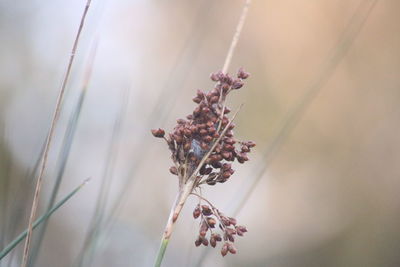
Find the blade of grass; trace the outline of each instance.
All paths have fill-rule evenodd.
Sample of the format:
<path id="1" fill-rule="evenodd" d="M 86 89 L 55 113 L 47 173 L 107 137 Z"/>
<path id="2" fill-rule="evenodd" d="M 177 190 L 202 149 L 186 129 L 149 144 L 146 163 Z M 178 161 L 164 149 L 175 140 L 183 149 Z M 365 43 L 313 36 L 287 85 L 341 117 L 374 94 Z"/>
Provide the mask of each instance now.
<path id="1" fill-rule="evenodd" d="M 29 194 L 17 194 L 12 192 L 23 192 L 24 188 L 33 188 L 33 181 L 32 177 L 33 177 L 37 174 L 41 159 L 44 151 L 45 143 L 43 142 L 41 146 L 41 149 L 39 154 L 35 161 L 35 164 L 27 170 L 25 176 L 24 174 L 24 179 L 18 179 L 17 189 L 12 190 L 10 187 L 11 194 L 9 195 L 14 197 L 9 201 L 11 204 L 10 210 L 12 211 L 8 220 L 8 224 L 7 228 L 8 230 L 9 236 L 14 237 L 20 224 L 14 222 L 21 222 L 24 218 L 26 212 L 26 208 L 24 204 L 28 202 L 28 198 Z M 17 250 L 13 250 L 8 258 L 9 258 L 8 266 L 11 266 L 13 257 Z"/>
<path id="2" fill-rule="evenodd" d="M 98 45 L 98 40 L 96 37 L 95 39 L 89 53 L 88 60 L 86 70 L 83 78 L 83 82 L 80 94 L 77 102 L 72 114 L 70 116 L 66 131 L 63 140 L 60 152 L 58 156 L 58 163 L 56 167 L 57 172 L 56 175 L 56 180 L 52 190 L 48 205 L 46 210 L 50 210 L 53 206 L 57 197 L 62 180 L 71 150 L 76 132 L 77 127 L 81 113 L 82 108 L 86 95 L 88 89 Z M 34 246 L 33 246 L 31 255 L 28 266 L 34 266 L 41 247 L 42 243 L 47 227 L 49 220 L 46 220 L 44 224 L 41 226 L 37 235 L 38 236 Z"/>
<path id="3" fill-rule="evenodd" d="M 84 24 L 91 2 L 91 0 L 87 0 L 77 33 L 75 38 L 66 72 L 62 83 L 56 103 L 54 112 L 52 120 L 50 126 L 49 133 L 47 138 L 43 156 L 41 161 L 41 165 L 35 188 L 34 198 L 32 204 L 28 226 L 27 239 L 26 237 L 24 248 L 22 260 L 21 267 L 26 267 L 28 262 L 29 251 L 32 232 L 33 223 L 36 216 L 37 206 L 38 208 L 39 198 L 44 172 L 46 168 L 48 155 L 54 134 L 56 124 L 58 120 L 61 109 L 61 105 L 68 81 L 78 45 L 79 40 Z"/>
<path id="4" fill-rule="evenodd" d="M 84 182 L 77 187 L 70 193 L 60 201 L 50 210 L 36 220 L 32 225 L 32 229 L 34 229 L 49 218 L 52 214 L 62 206 L 73 196 L 85 185 L 90 181 L 87 178 Z M 27 237 L 28 233 L 28 229 L 27 229 L 19 235 L 0 252 L 0 260 L 2 259 L 14 248 L 22 241 Z"/>
<path id="5" fill-rule="evenodd" d="M 0 212 L 2 213 L 0 224 L 1 224 L 0 243 L 1 246 L 4 246 L 6 241 L 7 225 L 6 218 L 8 218 L 8 211 L 10 178 L 10 169 L 11 159 L 7 147 L 5 139 L 5 129 L 4 122 L 3 118 L 0 118 L 0 185 L 1 183 L 0 190 L 1 188 L 0 202 L 2 203 Z M 0 266 L 2 265 L 0 262 Z"/>
<path id="6" fill-rule="evenodd" d="M 321 69 L 320 73 L 316 77 L 305 90 L 305 94 L 294 107 L 291 112 L 288 113 L 283 121 L 282 125 L 276 132 L 270 144 L 265 150 L 259 164 L 251 177 L 255 179 L 249 184 L 248 179 L 240 188 L 233 199 L 228 203 L 234 203 L 233 216 L 236 217 L 250 197 L 270 163 L 278 152 L 281 146 L 296 126 L 301 119 L 307 108 L 315 98 L 328 80 L 351 46 L 356 37 L 363 27 L 368 17 L 378 0 L 363 0 L 359 5 L 357 9 L 353 15 L 344 31 L 339 38 L 337 44 Z M 200 267 L 206 258 L 209 250 L 204 250 L 195 266 Z"/>

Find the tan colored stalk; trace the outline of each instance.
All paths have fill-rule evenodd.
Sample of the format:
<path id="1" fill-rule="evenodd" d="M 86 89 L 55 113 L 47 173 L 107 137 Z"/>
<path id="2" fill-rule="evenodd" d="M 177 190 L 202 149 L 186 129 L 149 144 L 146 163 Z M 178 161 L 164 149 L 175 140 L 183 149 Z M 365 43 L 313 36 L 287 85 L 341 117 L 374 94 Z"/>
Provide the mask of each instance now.
<path id="1" fill-rule="evenodd" d="M 46 168 L 48 155 L 54 134 L 56 124 L 58 120 L 61 109 L 61 105 L 66 88 L 67 82 L 68 82 L 72 66 L 75 56 L 79 40 L 84 24 L 87 13 L 90 6 L 91 0 L 87 0 L 83 14 L 80 23 L 77 34 L 75 38 L 69 61 L 67 68 L 57 99 L 55 108 L 48 135 L 45 144 L 44 152 L 41 161 L 41 165 L 36 184 L 34 196 L 32 204 L 28 226 L 27 237 L 25 241 L 22 262 L 20 267 L 26 267 L 28 261 L 29 251 L 33 227 L 33 223 L 35 219 L 36 215 L 41 188 L 44 172 Z"/>

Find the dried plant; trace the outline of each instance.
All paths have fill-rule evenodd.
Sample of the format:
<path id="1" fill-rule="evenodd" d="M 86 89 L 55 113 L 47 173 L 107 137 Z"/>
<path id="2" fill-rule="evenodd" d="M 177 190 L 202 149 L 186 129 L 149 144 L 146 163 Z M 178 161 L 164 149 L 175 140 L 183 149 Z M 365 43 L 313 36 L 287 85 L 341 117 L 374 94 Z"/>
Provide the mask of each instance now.
<path id="1" fill-rule="evenodd" d="M 156 266 L 160 265 L 175 223 L 189 194 L 199 197 L 199 203 L 195 208 L 193 214 L 194 218 L 200 218 L 200 225 L 199 236 L 195 242 L 195 246 L 211 244 L 215 248 L 217 241 L 225 241 L 220 253 L 224 256 L 229 252 L 233 254 L 237 252 L 233 244 L 235 235 L 241 236 L 248 230 L 243 226 L 238 226 L 235 219 L 226 216 L 202 196 L 201 187 L 205 185 L 213 185 L 226 182 L 234 172 L 231 162 L 236 159 L 240 164 L 249 160 L 247 155 L 255 144 L 251 141 L 236 141 L 233 130 L 235 126 L 233 122 L 237 112 L 229 119 L 227 115 L 232 111 L 225 104 L 228 94 L 243 87 L 243 81 L 250 75 L 240 68 L 235 78 L 221 71 L 211 74 L 211 80 L 216 82 L 215 88 L 206 93 L 199 89 L 193 100 L 197 105 L 192 113 L 184 119 L 178 119 L 174 130 L 166 136 L 165 131 L 161 129 L 152 130 L 153 135 L 166 141 L 171 152 L 171 157 L 174 164 L 170 169 L 171 173 L 178 176 L 179 189 L 176 201 L 172 208 L 162 240 L 160 251 L 157 259 Z M 222 232 L 222 236 L 214 231 L 217 223 Z M 203 200 L 209 205 L 201 205 Z"/>

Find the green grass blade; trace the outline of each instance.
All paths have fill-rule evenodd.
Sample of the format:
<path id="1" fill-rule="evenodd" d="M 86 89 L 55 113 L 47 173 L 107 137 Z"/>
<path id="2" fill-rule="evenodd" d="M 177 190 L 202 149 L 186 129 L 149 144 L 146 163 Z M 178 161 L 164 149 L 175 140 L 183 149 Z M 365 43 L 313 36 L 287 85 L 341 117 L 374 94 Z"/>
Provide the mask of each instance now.
<path id="1" fill-rule="evenodd" d="M 159 251 L 157 255 L 156 261 L 154 266 L 156 267 L 160 267 L 164 256 L 165 254 L 166 249 L 168 245 L 169 239 L 163 239 L 161 243 Z"/>
<path id="2" fill-rule="evenodd" d="M 94 62 L 97 50 L 98 43 L 96 39 L 91 48 L 90 54 L 88 60 L 86 71 L 78 100 L 72 114 L 70 116 L 66 131 L 63 139 L 61 148 L 60 152 L 58 156 L 56 179 L 55 183 L 51 192 L 50 199 L 47 206 L 47 210 L 51 210 L 54 204 L 59 191 L 62 180 L 68 161 L 79 120 L 86 95 L 89 86 L 89 82 L 91 77 Z M 35 241 L 35 244 L 32 248 L 31 256 L 29 260 L 28 266 L 34 266 L 40 250 L 42 243 L 47 227 L 49 221 L 47 220 L 40 228 Z"/>
<path id="3" fill-rule="evenodd" d="M 88 179 L 87 178 L 84 182 L 77 187 L 71 192 L 63 199 L 56 204 L 53 208 L 40 217 L 33 223 L 32 228 L 33 229 L 34 229 L 49 218 L 52 214 L 62 206 L 73 196 L 90 180 Z M 26 238 L 28 231 L 28 229 L 27 229 L 19 235 L 3 249 L 0 253 L 0 260 L 2 259 L 14 248 L 22 241 Z"/>

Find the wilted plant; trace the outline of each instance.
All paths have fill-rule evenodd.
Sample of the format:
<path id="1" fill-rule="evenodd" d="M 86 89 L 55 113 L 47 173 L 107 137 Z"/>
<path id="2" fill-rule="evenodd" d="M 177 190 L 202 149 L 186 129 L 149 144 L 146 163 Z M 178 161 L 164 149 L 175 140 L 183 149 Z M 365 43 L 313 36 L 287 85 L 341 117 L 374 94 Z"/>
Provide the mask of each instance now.
<path id="1" fill-rule="evenodd" d="M 233 245 L 235 235 L 241 236 L 247 231 L 246 227 L 237 225 L 236 219 L 226 216 L 202 196 L 201 189 L 202 185 L 213 185 L 226 182 L 234 172 L 231 162 L 236 159 L 240 164 L 249 160 L 247 155 L 255 144 L 251 141 L 236 141 L 233 130 L 235 126 L 233 122 L 237 112 L 229 119 L 227 115 L 232 111 L 225 104 L 227 95 L 233 91 L 240 89 L 243 85 L 243 81 L 250 75 L 240 68 L 235 78 L 221 71 L 211 74 L 211 80 L 216 82 L 215 87 L 207 93 L 199 90 L 193 100 L 197 105 L 193 112 L 184 119 L 178 119 L 177 124 L 172 132 L 167 135 L 163 129 L 152 130 L 153 135 L 166 141 L 171 152 L 171 157 L 174 164 L 170 169 L 171 173 L 178 176 L 179 184 L 179 190 L 176 201 L 173 206 L 164 232 L 156 266 L 160 265 L 175 223 L 187 198 L 191 194 L 198 197 L 199 203 L 195 208 L 193 214 L 194 218 L 200 218 L 200 226 L 199 235 L 195 242 L 196 246 L 210 244 L 214 248 L 218 241 L 225 240 L 220 253 L 224 256 L 229 252 L 235 255 L 236 249 Z M 217 224 L 222 232 L 222 236 L 215 231 Z M 203 200 L 207 204 L 202 204 Z"/>

